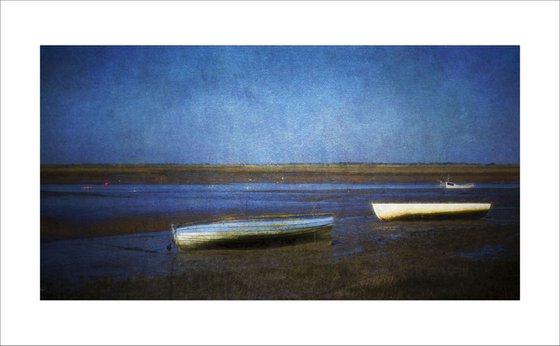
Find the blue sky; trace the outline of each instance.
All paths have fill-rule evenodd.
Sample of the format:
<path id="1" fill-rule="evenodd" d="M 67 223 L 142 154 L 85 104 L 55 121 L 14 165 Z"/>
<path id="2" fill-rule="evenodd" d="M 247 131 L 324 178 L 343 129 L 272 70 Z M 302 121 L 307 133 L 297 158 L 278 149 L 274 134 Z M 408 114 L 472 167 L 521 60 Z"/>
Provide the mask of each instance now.
<path id="1" fill-rule="evenodd" d="M 519 46 L 427 46 L 220 46 L 60 47 L 42 46 L 41 51 L 41 163 L 234 163 L 415 162 L 519 163 Z"/>

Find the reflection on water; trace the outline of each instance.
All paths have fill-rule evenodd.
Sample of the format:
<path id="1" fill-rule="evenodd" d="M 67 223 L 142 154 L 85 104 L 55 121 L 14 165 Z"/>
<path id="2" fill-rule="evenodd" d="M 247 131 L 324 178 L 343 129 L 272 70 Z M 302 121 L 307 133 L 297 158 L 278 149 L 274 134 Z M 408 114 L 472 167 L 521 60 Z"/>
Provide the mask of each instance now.
<path id="1" fill-rule="evenodd" d="M 251 215 L 282 213 L 297 213 L 330 212 L 335 214 L 335 222 L 328 241 L 293 246 L 305 246 L 311 251 L 326 253 L 331 260 L 363 251 L 362 240 L 367 239 L 382 244 L 397 241 L 410 232 L 428 230 L 444 230 L 450 227 L 483 227 L 488 224 L 505 225 L 519 225 L 519 184 L 479 184 L 475 189 L 452 191 L 445 191 L 435 184 L 242 184 L 195 185 L 41 185 L 41 216 L 88 223 L 109 220 L 114 217 L 172 212 L 187 215 L 192 219 L 198 215 L 246 214 Z M 125 235 L 54 241 L 41 244 L 41 279 L 47 281 L 77 282 L 81 279 L 107 275 L 117 278 L 124 278 L 139 275 L 167 275 L 171 269 L 177 271 L 186 268 L 185 259 L 195 260 L 198 266 L 211 265 L 208 259 L 223 253 L 233 256 L 244 256 L 244 250 L 202 251 L 188 257 L 174 249 L 168 250 L 171 237 L 169 230 L 158 232 L 144 232 Z M 453 222 L 381 222 L 371 213 L 371 201 L 382 202 L 439 201 L 490 202 L 494 204 L 485 219 Z M 477 258 L 478 253 L 465 253 L 458 255 Z M 500 253 L 483 248 L 481 253 Z M 185 220 L 174 220 L 179 224 Z"/>

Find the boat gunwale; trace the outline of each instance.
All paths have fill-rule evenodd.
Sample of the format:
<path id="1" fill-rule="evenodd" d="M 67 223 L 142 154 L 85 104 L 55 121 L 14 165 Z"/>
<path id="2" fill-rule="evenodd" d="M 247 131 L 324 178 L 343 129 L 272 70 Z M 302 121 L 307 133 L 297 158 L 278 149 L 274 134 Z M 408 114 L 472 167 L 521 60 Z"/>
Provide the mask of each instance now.
<path id="1" fill-rule="evenodd" d="M 333 217 L 333 222 L 335 214 L 326 212 L 324 213 L 302 214 L 269 214 L 250 216 L 241 217 L 233 215 L 224 216 L 224 217 L 208 219 L 204 220 L 200 220 L 179 224 L 171 224 L 172 229 L 175 231 L 179 228 L 200 225 L 213 224 L 220 223 L 226 221 L 256 220 L 261 219 L 288 218 L 297 218 L 314 217 L 329 216 Z"/>
<path id="2" fill-rule="evenodd" d="M 373 205 L 476 205 L 493 204 L 490 202 L 412 202 L 414 203 L 408 202 L 399 202 L 383 203 L 373 202 L 369 202 Z"/>
<path id="3" fill-rule="evenodd" d="M 177 236 L 177 240 L 195 240 L 198 238 L 208 237 L 205 239 L 211 240 L 226 239 L 230 237 L 234 237 L 238 239 L 254 237 L 258 238 L 263 237 L 277 236 L 281 237 L 286 236 L 295 236 L 301 234 L 311 233 L 327 229 L 332 228 L 332 224 L 319 225 L 306 227 L 294 228 L 286 230 L 277 231 L 273 230 L 259 231 L 235 231 L 213 232 L 212 231 L 206 232 L 200 232 L 192 233 L 188 232 L 182 233 Z"/>

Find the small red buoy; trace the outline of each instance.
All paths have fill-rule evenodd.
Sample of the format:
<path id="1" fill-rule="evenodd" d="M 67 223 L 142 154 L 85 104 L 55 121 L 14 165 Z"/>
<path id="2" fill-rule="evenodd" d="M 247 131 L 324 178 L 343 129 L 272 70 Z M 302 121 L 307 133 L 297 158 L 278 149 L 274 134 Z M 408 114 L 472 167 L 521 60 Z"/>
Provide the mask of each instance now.
<path id="1" fill-rule="evenodd" d="M 106 186 L 110 185 L 110 183 L 108 182 L 104 182 L 103 185 Z"/>

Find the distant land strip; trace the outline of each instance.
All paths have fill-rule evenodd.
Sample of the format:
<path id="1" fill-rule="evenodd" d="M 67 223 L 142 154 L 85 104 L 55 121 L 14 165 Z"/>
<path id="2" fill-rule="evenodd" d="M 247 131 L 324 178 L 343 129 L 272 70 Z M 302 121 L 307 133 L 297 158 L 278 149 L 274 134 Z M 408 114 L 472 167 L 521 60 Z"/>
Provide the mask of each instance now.
<path id="1" fill-rule="evenodd" d="M 410 182 L 435 181 L 448 178 L 457 182 L 471 181 L 476 182 L 512 182 L 519 181 L 520 169 L 518 165 L 451 163 L 415 164 L 369 163 L 342 163 L 308 164 L 297 163 L 293 164 L 267 164 L 263 165 L 251 164 L 86 164 L 64 165 L 41 165 L 41 183 L 80 183 L 139 184 L 143 183 L 184 184 L 211 184 L 245 182 L 304 183 L 334 183 L 338 182 L 363 183 L 381 181 Z"/>

